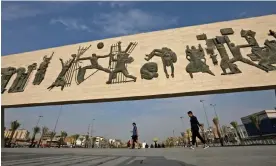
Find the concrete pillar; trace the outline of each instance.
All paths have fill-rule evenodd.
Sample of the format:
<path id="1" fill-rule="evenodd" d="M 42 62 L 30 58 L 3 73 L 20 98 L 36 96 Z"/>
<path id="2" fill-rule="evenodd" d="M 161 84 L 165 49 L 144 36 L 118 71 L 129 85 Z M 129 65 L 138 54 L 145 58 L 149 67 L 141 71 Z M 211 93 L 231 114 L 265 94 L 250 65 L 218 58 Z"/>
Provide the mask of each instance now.
<path id="1" fill-rule="evenodd" d="M 5 147 L 4 146 L 4 134 L 5 122 L 4 119 L 5 121 L 4 115 L 5 117 L 5 113 L 4 109 L 5 111 L 4 107 L 1 106 L 1 148 Z"/>

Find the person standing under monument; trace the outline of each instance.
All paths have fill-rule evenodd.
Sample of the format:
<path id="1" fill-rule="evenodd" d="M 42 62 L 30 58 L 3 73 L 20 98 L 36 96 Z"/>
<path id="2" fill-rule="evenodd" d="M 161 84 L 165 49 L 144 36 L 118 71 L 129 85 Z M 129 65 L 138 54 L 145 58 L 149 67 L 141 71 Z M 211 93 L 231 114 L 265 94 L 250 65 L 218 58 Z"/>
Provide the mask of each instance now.
<path id="1" fill-rule="evenodd" d="M 196 137 L 198 137 L 204 145 L 204 149 L 210 148 L 209 147 L 206 143 L 206 142 L 201 136 L 199 132 L 199 126 L 201 126 L 196 117 L 196 116 L 193 115 L 192 111 L 190 111 L 189 110 L 188 115 L 190 118 L 191 127 L 192 135 L 192 146 L 190 146 L 190 149 L 194 149 L 194 148 L 196 141 Z"/>
<path id="2" fill-rule="evenodd" d="M 137 128 L 136 123 L 132 123 L 133 127 L 132 141 L 132 149 L 136 148 L 135 147 L 135 143 L 138 144 L 138 132 Z"/>

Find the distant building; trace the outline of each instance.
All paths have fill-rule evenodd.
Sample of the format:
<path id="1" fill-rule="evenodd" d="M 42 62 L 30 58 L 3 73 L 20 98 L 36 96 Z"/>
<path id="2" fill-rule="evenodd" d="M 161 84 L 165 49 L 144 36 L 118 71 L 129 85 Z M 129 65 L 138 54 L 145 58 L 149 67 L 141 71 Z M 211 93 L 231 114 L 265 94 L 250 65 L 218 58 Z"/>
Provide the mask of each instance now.
<path id="1" fill-rule="evenodd" d="M 241 124 L 242 125 L 238 125 L 237 130 L 243 140 L 244 139 L 248 137 L 248 136 L 245 126 Z"/>
<path id="2" fill-rule="evenodd" d="M 265 110 L 260 112 L 246 116 L 247 117 L 242 117 L 241 120 L 243 124 L 244 125 L 249 137 L 259 136 L 260 134 L 257 129 L 255 125 L 251 122 L 250 117 L 252 115 L 257 115 L 260 119 L 261 120 L 260 125 L 260 129 L 262 133 L 262 135 L 266 136 L 267 135 L 276 135 L 276 110 Z"/>
<path id="3" fill-rule="evenodd" d="M 30 134 L 28 130 L 23 129 L 19 129 L 17 130 L 16 130 L 13 136 L 13 139 L 20 140 L 27 140 L 29 138 L 29 134 Z M 12 133 L 12 131 L 10 130 L 5 130 L 4 133 L 4 135 L 6 138 L 10 138 Z"/>

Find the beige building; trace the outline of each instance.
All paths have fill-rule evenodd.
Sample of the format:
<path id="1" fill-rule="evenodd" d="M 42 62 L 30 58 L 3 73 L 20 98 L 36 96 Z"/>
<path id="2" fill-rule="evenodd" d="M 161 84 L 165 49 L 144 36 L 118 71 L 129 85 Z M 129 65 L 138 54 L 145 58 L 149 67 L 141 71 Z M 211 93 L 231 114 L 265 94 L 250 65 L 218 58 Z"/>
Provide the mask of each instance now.
<path id="1" fill-rule="evenodd" d="M 29 138 L 29 134 L 30 134 L 28 130 L 23 129 L 19 129 L 17 130 L 16 130 L 13 136 L 13 139 L 20 140 L 27 140 Z M 10 130 L 5 130 L 4 133 L 4 135 L 6 138 L 10 138 L 12 133 L 12 131 Z"/>
<path id="2" fill-rule="evenodd" d="M 7 85 L 6 90 L 2 95 L 2 106 L 6 107 L 59 104 L 112 101 L 120 100 L 153 98 L 220 93 L 239 91 L 267 89 L 271 89 L 276 87 L 276 71 L 265 72 L 259 65 L 257 54 L 251 55 L 251 47 L 241 48 L 241 54 L 245 58 L 256 65 L 253 66 L 235 59 L 230 49 L 231 44 L 228 39 L 215 36 L 222 36 L 221 29 L 226 28 L 233 28 L 234 34 L 228 35 L 229 40 L 238 45 L 242 45 L 247 44 L 253 40 L 246 35 L 254 34 L 252 31 L 256 32 L 255 38 L 260 46 L 264 46 L 265 40 L 275 40 L 273 36 L 268 36 L 269 29 L 276 30 L 276 14 L 265 16 L 207 24 L 139 34 L 70 45 L 5 56 L 1 56 L 2 62 L 2 68 L 14 67 L 18 69 L 21 67 L 25 68 L 25 73 L 24 77 L 28 78 L 26 86 L 24 80 L 15 88 L 11 88 L 12 84 L 16 80 L 17 74 L 13 75 Z M 112 57 L 110 56 L 98 59 L 98 64 L 105 68 L 114 72 L 117 63 L 116 58 L 120 57 L 124 64 L 122 56 L 125 52 L 120 52 L 119 45 L 121 45 L 121 50 L 129 52 L 131 58 L 126 58 L 127 66 L 127 71 L 123 73 L 138 77 L 135 83 L 133 78 L 128 78 L 121 74 L 115 74 L 110 77 L 112 79 L 111 84 L 105 84 L 109 79 L 110 73 L 95 69 L 88 69 L 84 71 L 92 63 L 88 60 L 80 60 L 80 58 L 89 57 L 93 54 L 100 56 L 107 55 L 111 52 Z M 33 81 L 38 79 L 37 69 L 29 67 L 31 72 L 27 74 L 28 66 L 34 63 L 39 67 L 43 60 L 46 54 L 48 58 L 54 53 L 46 71 L 45 77 L 39 85 L 34 85 Z M 166 47 L 172 50 L 177 57 L 177 62 L 173 53 L 167 50 L 169 54 L 163 51 L 162 55 L 170 55 L 168 62 L 174 62 L 174 74 L 171 70 L 171 66 L 166 67 L 168 75 L 168 79 L 164 71 L 162 58 L 156 56 L 148 61 L 145 60 L 147 53 L 151 55 L 160 53 L 160 49 Z M 149 62 L 153 62 L 157 64 L 158 68 L 158 77 L 151 80 L 142 79 L 147 73 L 140 67 Z M 62 66 L 60 58 L 69 65 L 69 69 L 64 68 L 65 76 L 61 79 L 56 79 L 62 70 Z M 213 40 L 207 40 L 207 46 L 205 40 L 196 40 L 202 38 L 196 36 L 205 33 L 208 39 L 215 39 Z M 220 53 L 226 53 L 232 61 L 222 60 Z M 73 59 L 72 54 L 77 54 L 79 61 L 69 61 Z M 197 50 L 192 51 L 186 50 L 186 46 L 190 47 L 195 46 Z M 214 45 L 214 42 L 225 42 L 223 50 L 221 45 Z M 242 72 L 238 74 L 229 74 L 231 68 L 236 71 Z M 214 65 L 213 58 L 217 55 L 218 64 Z M 243 37 L 241 35 L 242 30 L 253 30 L 245 33 Z M 223 75 L 222 66 L 228 74 Z M 65 89 L 61 90 L 62 86 L 54 87 L 63 84 Z M 101 41 L 104 45 L 96 45 Z M 202 50 L 197 46 L 201 44 Z M 193 78 L 191 78 L 189 73 L 193 74 Z M 203 59 L 203 51 L 206 55 Z M 195 65 L 200 63 L 200 67 Z M 25 86 L 19 86 L 23 83 Z M 214 51 L 214 55 L 210 49 Z M 24 70 L 21 68 L 19 72 Z M 221 66 L 226 61 L 227 63 Z"/>

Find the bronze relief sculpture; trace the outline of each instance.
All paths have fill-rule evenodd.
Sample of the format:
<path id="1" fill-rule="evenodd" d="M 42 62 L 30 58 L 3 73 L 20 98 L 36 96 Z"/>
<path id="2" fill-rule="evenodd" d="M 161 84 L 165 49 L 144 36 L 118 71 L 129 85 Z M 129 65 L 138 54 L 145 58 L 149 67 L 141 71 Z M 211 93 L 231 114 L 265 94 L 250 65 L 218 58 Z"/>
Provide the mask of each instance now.
<path id="1" fill-rule="evenodd" d="M 189 73 L 190 77 L 193 78 L 193 73 L 199 73 L 197 72 L 207 73 L 214 76 L 216 75 L 210 70 L 208 65 L 206 64 L 206 60 L 204 51 L 200 44 L 199 43 L 198 48 L 197 50 L 195 46 L 190 47 L 192 48 L 190 50 L 189 46 L 186 46 L 186 51 L 185 49 L 186 54 L 186 58 L 189 62 L 189 63 L 186 67 L 186 72 Z"/>
<path id="2" fill-rule="evenodd" d="M 169 48 L 168 47 L 164 47 L 160 49 L 155 49 L 149 54 L 147 54 L 145 60 L 147 61 L 151 60 L 154 56 L 161 57 L 163 65 L 163 68 L 167 78 L 169 78 L 169 74 L 168 74 L 166 66 L 167 67 L 171 67 L 171 77 L 174 78 L 174 63 L 178 62 L 177 61 L 177 57 L 176 53 Z"/>
<path id="3" fill-rule="evenodd" d="M 33 85 L 40 85 L 40 83 L 44 80 L 47 69 L 51 60 L 53 56 L 54 52 L 53 52 L 51 56 L 49 58 L 46 56 L 43 57 L 43 62 L 42 62 L 37 70 L 36 75 L 35 73 L 35 77 L 33 81 Z"/>
<path id="4" fill-rule="evenodd" d="M 23 92 L 26 86 L 28 80 L 32 72 L 32 71 L 36 69 L 37 65 L 38 64 L 34 63 L 33 64 L 28 66 L 28 69 L 26 73 L 26 69 L 23 67 L 18 68 L 16 72 L 17 74 L 17 75 L 13 83 L 10 88 L 9 87 L 8 93 L 12 93 Z"/>
<path id="5" fill-rule="evenodd" d="M 12 67 L 8 67 L 6 68 L 1 68 L 1 93 L 3 93 L 7 90 L 5 89 L 11 78 L 16 72 L 16 68 Z"/>

